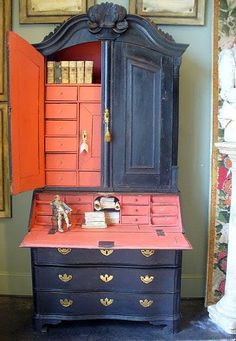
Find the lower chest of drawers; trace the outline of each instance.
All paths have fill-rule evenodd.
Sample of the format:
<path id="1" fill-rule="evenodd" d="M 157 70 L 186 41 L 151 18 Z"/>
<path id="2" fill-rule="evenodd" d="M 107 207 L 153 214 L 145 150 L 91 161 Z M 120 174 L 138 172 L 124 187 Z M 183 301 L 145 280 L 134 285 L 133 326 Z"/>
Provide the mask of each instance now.
<path id="1" fill-rule="evenodd" d="M 75 249 L 71 250 L 43 249 L 32 249 L 32 261 L 33 283 L 35 306 L 35 318 L 43 323 L 50 323 L 50 319 L 55 320 L 79 319 L 110 318 L 151 321 L 156 320 L 164 320 L 173 321 L 179 318 L 179 309 L 181 266 L 181 251 L 127 250 L 97 250 L 85 250 Z"/>

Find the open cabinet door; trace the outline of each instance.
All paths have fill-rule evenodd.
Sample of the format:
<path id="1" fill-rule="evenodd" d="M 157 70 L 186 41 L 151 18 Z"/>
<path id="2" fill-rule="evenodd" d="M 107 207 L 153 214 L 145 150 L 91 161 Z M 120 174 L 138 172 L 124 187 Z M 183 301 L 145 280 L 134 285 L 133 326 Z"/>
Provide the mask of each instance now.
<path id="1" fill-rule="evenodd" d="M 10 32 L 8 38 L 9 51 L 10 87 L 10 96 L 11 116 L 10 120 L 11 132 L 11 147 L 12 169 L 11 173 L 12 177 L 12 194 L 16 194 L 24 191 L 31 190 L 37 187 L 43 187 L 45 183 L 44 158 L 44 57 L 32 46 L 14 32 Z"/>

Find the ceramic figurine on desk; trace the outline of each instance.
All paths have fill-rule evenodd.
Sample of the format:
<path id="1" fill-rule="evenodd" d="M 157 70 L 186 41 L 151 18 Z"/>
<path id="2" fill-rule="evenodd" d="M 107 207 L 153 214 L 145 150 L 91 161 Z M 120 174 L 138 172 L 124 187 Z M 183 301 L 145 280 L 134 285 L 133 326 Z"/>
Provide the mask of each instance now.
<path id="1" fill-rule="evenodd" d="M 54 199 L 51 203 L 52 208 L 53 212 L 53 216 L 54 216 L 57 222 L 57 228 L 59 232 L 64 232 L 62 225 L 63 224 L 63 220 L 65 221 L 67 228 L 67 229 L 72 226 L 69 220 L 69 213 L 73 210 L 61 200 L 59 195 L 55 195 Z"/>

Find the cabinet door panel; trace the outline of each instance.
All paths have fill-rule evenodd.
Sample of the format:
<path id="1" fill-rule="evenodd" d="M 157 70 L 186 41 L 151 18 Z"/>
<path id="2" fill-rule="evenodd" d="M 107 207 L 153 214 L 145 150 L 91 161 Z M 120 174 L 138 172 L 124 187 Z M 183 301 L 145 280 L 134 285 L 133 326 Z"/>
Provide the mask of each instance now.
<path id="1" fill-rule="evenodd" d="M 153 51 L 146 48 L 136 47 L 129 44 L 117 43 L 114 52 L 114 72 L 117 76 L 114 79 L 114 91 L 112 94 L 112 119 L 114 188 L 144 188 L 154 190 L 163 186 L 169 186 L 171 179 L 171 154 L 172 150 L 171 141 L 172 117 L 171 110 L 172 96 L 171 98 L 172 83 L 171 76 L 168 77 L 169 82 L 166 82 L 165 65 L 166 62 L 164 57 Z M 163 101 L 169 101 L 169 111 L 163 103 Z M 169 67 L 168 72 L 173 72 Z M 168 62 L 172 62 L 167 58 Z"/>
<path id="2" fill-rule="evenodd" d="M 10 75 L 11 111 L 11 141 L 13 194 L 15 194 L 38 187 L 45 186 L 44 159 L 44 57 L 34 48 L 27 42 L 13 32 L 9 32 L 9 53 Z"/>
<path id="3" fill-rule="evenodd" d="M 80 143 L 82 143 L 82 133 L 86 130 L 88 148 L 88 152 L 84 151 L 80 153 L 79 160 L 79 170 L 99 171 L 101 167 L 101 111 L 100 104 L 82 103 L 80 106 Z"/>

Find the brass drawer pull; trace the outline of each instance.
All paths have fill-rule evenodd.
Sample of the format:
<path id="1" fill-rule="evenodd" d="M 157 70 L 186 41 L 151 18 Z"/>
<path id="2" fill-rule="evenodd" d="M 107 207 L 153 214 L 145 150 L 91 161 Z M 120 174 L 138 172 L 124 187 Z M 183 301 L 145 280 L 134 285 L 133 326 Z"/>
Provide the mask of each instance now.
<path id="1" fill-rule="evenodd" d="M 145 284 L 149 284 L 150 283 L 154 280 L 154 276 L 144 275 L 146 276 L 140 276 L 140 280 Z"/>
<path id="2" fill-rule="evenodd" d="M 59 248 L 57 249 L 60 254 L 65 255 L 69 254 L 72 250 L 69 248 Z"/>
<path id="3" fill-rule="evenodd" d="M 106 299 L 100 299 L 100 303 L 104 306 L 111 306 L 109 305 L 113 304 L 114 300 L 112 299 L 104 298 Z"/>
<path id="4" fill-rule="evenodd" d="M 101 282 L 102 281 L 106 283 L 112 281 L 113 277 L 113 275 L 110 275 L 106 274 L 104 275 L 100 275 Z"/>
<path id="5" fill-rule="evenodd" d="M 112 254 L 114 250 L 108 249 L 102 249 L 99 251 L 103 254 L 101 255 L 108 256 Z"/>
<path id="6" fill-rule="evenodd" d="M 139 300 L 140 305 L 141 305 L 145 308 L 146 308 L 150 307 L 153 303 L 153 300 L 143 299 L 145 300 Z"/>
<path id="7" fill-rule="evenodd" d="M 72 275 L 68 275 L 65 273 L 66 274 L 61 275 L 63 274 L 59 274 L 58 276 L 61 281 L 67 283 L 65 282 L 70 282 L 68 281 L 72 280 Z"/>
<path id="8" fill-rule="evenodd" d="M 141 254 L 142 252 L 143 256 L 148 257 L 152 256 L 155 252 L 155 250 L 141 250 Z"/>
<path id="9" fill-rule="evenodd" d="M 73 304 L 73 300 L 64 299 L 60 299 L 60 304 L 64 307 L 66 308 L 71 306 Z"/>

